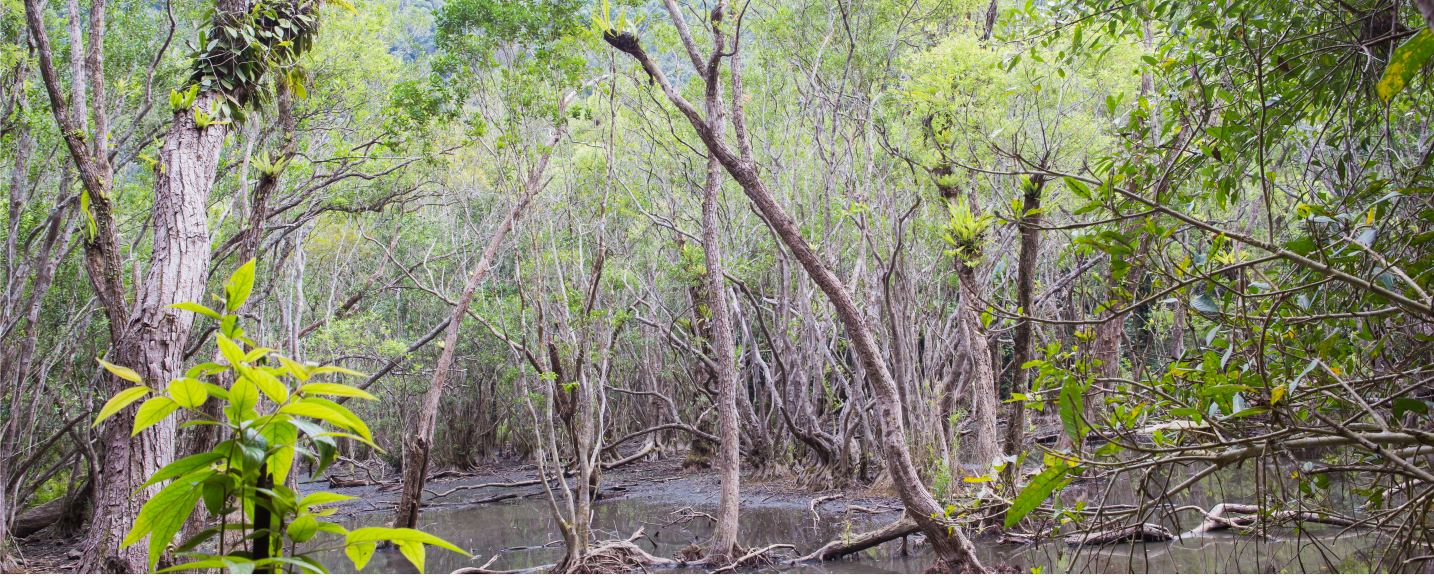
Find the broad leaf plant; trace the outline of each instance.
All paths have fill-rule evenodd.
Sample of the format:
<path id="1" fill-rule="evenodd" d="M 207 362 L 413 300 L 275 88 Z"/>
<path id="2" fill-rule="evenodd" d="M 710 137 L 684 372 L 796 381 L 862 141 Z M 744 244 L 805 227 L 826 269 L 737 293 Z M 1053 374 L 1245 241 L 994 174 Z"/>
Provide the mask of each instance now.
<path id="1" fill-rule="evenodd" d="M 109 372 L 136 385 L 113 396 L 100 410 L 94 426 L 137 401 L 145 400 L 136 413 L 132 436 L 183 410 L 195 418 L 179 427 L 215 426 L 228 434 L 208 452 L 179 459 L 157 471 L 142 487 L 169 482 L 142 507 L 137 522 L 123 542 L 123 548 L 149 537 L 149 566 L 152 571 L 187 519 L 200 506 L 221 522 L 203 529 L 175 548 L 176 555 L 195 560 L 160 570 L 166 572 L 206 568 L 226 569 L 234 573 L 279 572 L 326 573 L 315 554 L 342 547 L 357 569 L 365 567 L 380 542 L 390 541 L 422 573 L 427 544 L 468 555 L 451 543 L 416 529 L 373 527 L 350 531 L 337 524 L 319 520 L 337 511 L 323 506 L 353 498 L 325 491 L 304 495 L 285 486 L 297 455 L 307 455 L 316 462 L 315 479 L 337 458 L 336 436 L 352 438 L 375 447 L 370 430 L 356 414 L 329 398 L 342 397 L 377 399 L 356 387 L 322 381 L 325 374 L 363 375 L 349 369 L 293 361 L 246 338 L 235 311 L 250 297 L 256 265 L 251 259 L 230 277 L 219 300 L 225 313 L 191 302 L 172 306 L 212 318 L 221 325 L 214 338 L 226 363 L 200 363 L 161 390 L 147 384 L 136 371 L 99 360 Z M 203 406 L 211 395 L 223 402 L 219 415 L 204 413 Z M 345 540 L 312 542 L 319 533 L 342 535 Z M 217 548 L 201 551 L 217 535 Z M 206 379 L 232 384 L 227 390 Z M 240 543 L 225 543 L 236 535 Z"/>

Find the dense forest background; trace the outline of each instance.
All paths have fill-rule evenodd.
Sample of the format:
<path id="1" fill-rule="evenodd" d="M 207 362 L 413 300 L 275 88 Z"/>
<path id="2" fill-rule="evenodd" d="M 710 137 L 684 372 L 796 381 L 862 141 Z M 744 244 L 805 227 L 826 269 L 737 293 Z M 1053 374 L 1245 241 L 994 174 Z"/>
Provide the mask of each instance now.
<path id="1" fill-rule="evenodd" d="M 345 0 L 5 0 L 0 23 L 0 155 L 6 212 L 0 219 L 0 558 L 12 565 L 20 513 L 48 504 L 55 531 L 86 534 L 82 571 L 143 571 L 146 548 L 119 546 L 161 484 L 141 488 L 163 465 L 213 449 L 243 417 L 220 413 L 218 394 L 199 407 L 224 425 L 166 412 L 132 437 L 138 404 L 91 428 L 106 401 L 135 385 L 95 360 L 130 369 L 159 398 L 187 376 L 232 393 L 240 363 L 215 344 L 225 340 L 359 373 L 324 376 L 377 398 L 342 403 L 366 431 L 332 439 L 338 457 L 298 456 L 350 477 L 403 476 L 394 525 L 414 527 L 427 473 L 519 460 L 573 475 L 549 493 L 574 568 L 594 549 L 586 512 L 604 471 L 665 455 L 721 471 L 723 493 L 711 563 L 736 561 L 740 480 L 789 480 L 813 492 L 866 486 L 898 496 L 946 569 L 984 570 L 967 537 L 987 529 L 1026 536 L 1124 532 L 1158 520 L 1194 482 L 1233 467 L 1273 468 L 1252 482 L 1266 498 L 1235 525 L 1325 523 L 1379 528 L 1389 537 L 1377 568 L 1416 569 L 1431 560 L 1432 464 L 1434 211 L 1430 1 L 1106 1 L 860 0 L 665 2 Z M 1115 479 L 1140 490 L 1134 504 L 1061 503 L 1065 483 Z M 300 374 L 262 351 L 242 361 L 291 383 Z M 172 534 L 178 544 L 218 518 L 201 509 Z M 232 275 L 252 261 L 244 297 L 235 298 Z M 258 410 L 288 403 L 267 392 Z"/>

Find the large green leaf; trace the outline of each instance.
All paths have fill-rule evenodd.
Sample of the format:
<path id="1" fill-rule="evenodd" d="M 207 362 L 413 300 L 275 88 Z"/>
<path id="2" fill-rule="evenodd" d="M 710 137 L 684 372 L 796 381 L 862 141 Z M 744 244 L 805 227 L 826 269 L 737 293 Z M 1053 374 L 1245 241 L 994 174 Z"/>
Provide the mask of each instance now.
<path id="1" fill-rule="evenodd" d="M 1066 462 L 1062 461 L 1045 470 L 1032 479 L 1028 485 L 1019 493 L 1015 501 L 1007 513 L 1004 524 L 1008 528 L 1013 526 L 1042 503 L 1055 491 L 1068 483 L 1066 476 L 1070 467 Z"/>
<path id="2" fill-rule="evenodd" d="M 168 389 L 171 398 L 182 407 L 194 409 L 202 405 L 208 399 L 208 391 L 205 383 L 192 378 L 183 378 L 170 381 Z"/>
<path id="3" fill-rule="evenodd" d="M 262 368 L 254 368 L 243 372 L 264 394 L 276 403 L 281 404 L 287 401 L 289 397 L 288 390 L 281 381 L 267 371 Z"/>
<path id="4" fill-rule="evenodd" d="M 1084 415 L 1083 398 L 1084 389 L 1080 381 L 1073 379 L 1066 379 L 1060 390 L 1059 403 L 1059 414 L 1066 433 L 1075 444 L 1080 445 L 1083 439 L 1081 419 Z"/>
<path id="5" fill-rule="evenodd" d="M 451 543 L 421 531 L 412 529 L 400 528 L 369 527 L 354 530 L 346 536 L 346 552 L 355 563 L 356 569 L 361 570 L 373 553 L 373 547 L 363 548 L 363 543 L 371 544 L 385 540 L 392 541 L 399 546 L 401 552 L 422 572 L 424 561 L 421 544 L 434 545 L 468 556 L 469 554 Z"/>
<path id="6" fill-rule="evenodd" d="M 149 569 L 153 569 L 161 554 L 170 544 L 170 540 L 183 524 L 196 505 L 201 495 L 200 484 L 214 473 L 206 471 L 199 471 L 182 477 L 172 482 L 144 504 L 133 526 L 121 544 L 121 548 L 128 547 L 149 535 Z"/>
<path id="7" fill-rule="evenodd" d="M 338 413 L 346 418 L 350 424 L 349 429 L 358 434 L 371 444 L 373 443 L 373 438 L 369 429 L 362 419 L 357 416 L 351 411 L 345 407 L 327 399 L 321 398 L 308 398 L 307 402 L 328 408 Z"/>
<path id="8" fill-rule="evenodd" d="M 329 492 L 315 492 L 304 497 L 298 504 L 301 509 L 306 507 L 356 499 L 355 497 Z"/>
<path id="9" fill-rule="evenodd" d="M 306 393 L 313 394 L 347 397 L 357 397 L 370 400 L 379 400 L 376 397 L 360 389 L 350 386 L 332 383 L 313 383 L 302 386 L 301 390 Z"/>
<path id="10" fill-rule="evenodd" d="M 96 426 L 108 417 L 116 413 L 152 391 L 147 387 L 139 386 L 126 389 L 113 396 L 101 409 L 92 426 Z"/>
<path id="11" fill-rule="evenodd" d="M 147 480 L 136 492 L 143 488 L 167 479 L 192 473 L 201 468 L 206 467 L 224 457 L 221 453 L 210 452 L 187 457 L 176 461 L 162 468 Z"/>
<path id="12" fill-rule="evenodd" d="M 125 380 L 138 384 L 143 384 L 141 376 L 136 372 L 128 368 L 110 363 L 98 358 L 96 360 L 106 369 L 113 374 Z"/>
<path id="13" fill-rule="evenodd" d="M 142 404 L 136 414 L 132 436 L 136 435 L 142 431 L 158 423 L 180 408 L 176 401 L 163 397 L 155 397 Z"/>
<path id="14" fill-rule="evenodd" d="M 217 321 L 222 319 L 221 315 L 213 310 L 198 304 L 185 302 L 172 305 L 170 307 L 194 312 L 211 318 Z"/>
<path id="15" fill-rule="evenodd" d="M 1376 86 L 1377 92 L 1381 99 L 1387 101 L 1405 89 L 1411 79 L 1434 55 L 1434 33 L 1429 28 L 1425 28 L 1398 47 L 1391 55 L 1383 76 Z"/>
<path id="16" fill-rule="evenodd" d="M 236 311 L 250 296 L 255 276 L 255 260 L 251 259 L 235 271 L 231 276 L 225 286 L 225 308 L 230 312 Z"/>

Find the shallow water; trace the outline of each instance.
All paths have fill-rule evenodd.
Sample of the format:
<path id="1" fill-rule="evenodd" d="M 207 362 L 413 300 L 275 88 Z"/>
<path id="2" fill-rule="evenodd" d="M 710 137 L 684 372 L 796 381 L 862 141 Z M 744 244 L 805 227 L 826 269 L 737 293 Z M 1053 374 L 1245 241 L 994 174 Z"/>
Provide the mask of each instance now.
<path id="1" fill-rule="evenodd" d="M 1361 558 L 1375 543 L 1369 536 L 1351 533 L 1337 539 L 1338 528 L 1285 536 L 1278 542 L 1218 533 L 1166 543 L 1137 544 L 1077 549 L 1050 540 L 1029 548 L 977 542 L 983 562 L 1001 562 L 1024 569 L 1039 567 L 1043 572 L 1162 573 L 1292 572 L 1368 571 L 1368 561 Z M 523 568 L 558 562 L 564 551 L 548 503 L 538 498 L 462 508 L 432 509 L 422 513 L 420 528 L 450 541 L 476 555 L 472 560 L 442 549 L 428 548 L 427 572 L 445 573 L 461 567 L 481 565 L 494 555 L 500 555 L 491 570 Z M 677 509 L 695 505 L 710 512 L 710 504 L 683 503 L 648 497 L 624 497 L 595 504 L 593 525 L 601 538 L 628 537 L 641 526 L 649 536 L 636 543 L 658 556 L 675 558 L 681 550 L 694 542 L 705 545 L 714 527 L 705 517 L 668 525 Z M 817 521 L 803 505 L 786 502 L 777 505 L 743 504 L 740 542 L 751 547 L 784 542 L 804 553 L 849 532 L 869 531 L 895 516 L 825 514 Z M 916 545 L 913 537 L 909 555 L 901 555 L 901 541 L 867 551 L 857 558 L 820 565 L 780 566 L 766 571 L 813 573 L 921 573 L 931 562 L 930 550 Z M 364 573 L 413 572 L 412 568 L 395 549 L 377 551 Z M 349 527 L 382 525 L 392 520 L 386 510 L 335 521 Z M 340 550 L 319 557 L 332 572 L 353 572 L 353 566 Z"/>

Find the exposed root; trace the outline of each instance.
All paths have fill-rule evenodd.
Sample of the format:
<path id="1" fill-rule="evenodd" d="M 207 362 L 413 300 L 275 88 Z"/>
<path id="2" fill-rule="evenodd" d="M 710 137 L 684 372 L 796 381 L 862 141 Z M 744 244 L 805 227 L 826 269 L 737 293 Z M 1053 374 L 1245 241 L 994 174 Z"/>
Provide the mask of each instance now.
<path id="1" fill-rule="evenodd" d="M 1212 508 L 1209 512 L 1203 512 L 1207 520 L 1184 536 L 1194 536 L 1217 530 L 1232 529 L 1243 531 L 1248 530 L 1258 521 L 1260 508 L 1254 505 L 1246 505 L 1221 503 Z M 1272 511 L 1267 516 L 1267 524 L 1279 525 L 1295 521 L 1315 523 L 1345 527 L 1359 525 L 1358 521 L 1346 518 L 1313 512 L 1297 511 Z"/>
<path id="2" fill-rule="evenodd" d="M 770 551 L 777 549 L 785 549 L 798 550 L 795 546 L 788 544 L 774 544 L 759 549 L 753 550 L 743 555 L 730 564 L 714 570 L 713 573 L 721 573 L 731 571 L 739 567 L 746 565 L 759 566 L 757 565 L 768 566 L 773 564 L 777 561 Z"/>
<path id="3" fill-rule="evenodd" d="M 566 573 L 597 574 L 611 574 L 644 572 L 648 567 L 677 565 L 681 562 L 671 559 L 652 556 L 633 543 L 645 534 L 644 528 L 640 528 L 625 540 L 609 540 L 596 543 L 566 568 Z"/>

